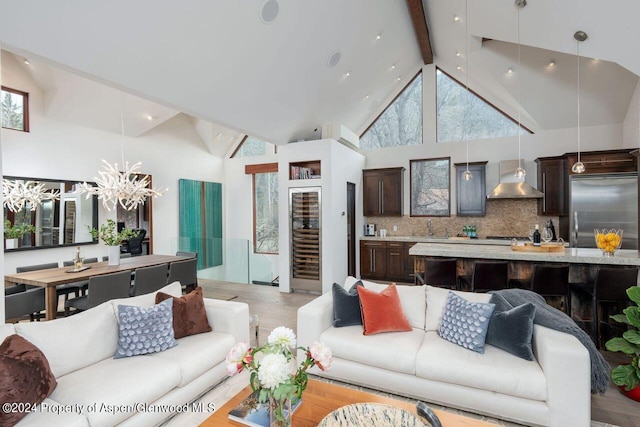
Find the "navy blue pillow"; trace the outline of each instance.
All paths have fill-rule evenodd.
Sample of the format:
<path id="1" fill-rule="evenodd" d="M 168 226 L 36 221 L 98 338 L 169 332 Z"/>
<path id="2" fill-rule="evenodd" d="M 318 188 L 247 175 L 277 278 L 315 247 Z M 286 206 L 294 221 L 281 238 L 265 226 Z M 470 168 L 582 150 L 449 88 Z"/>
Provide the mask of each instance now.
<path id="1" fill-rule="evenodd" d="M 341 327 L 357 325 L 362 325 L 362 319 L 359 295 L 357 291 L 357 286 L 363 286 L 361 281 L 356 281 L 349 291 L 335 282 L 332 287 L 333 301 L 334 327 Z"/>
<path id="2" fill-rule="evenodd" d="M 534 359 L 531 343 L 533 332 L 533 327 L 536 309 L 532 303 L 527 303 L 514 307 L 509 303 L 499 294 L 493 292 L 490 302 L 496 305 L 494 312 L 491 318 L 485 342 L 526 360 L 533 361 Z"/>

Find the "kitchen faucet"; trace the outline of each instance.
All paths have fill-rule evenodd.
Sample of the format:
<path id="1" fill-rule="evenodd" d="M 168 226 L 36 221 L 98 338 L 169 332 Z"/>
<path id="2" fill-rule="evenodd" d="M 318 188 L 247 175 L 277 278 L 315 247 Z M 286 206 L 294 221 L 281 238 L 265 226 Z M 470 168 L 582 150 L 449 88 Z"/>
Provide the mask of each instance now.
<path id="1" fill-rule="evenodd" d="M 429 218 L 427 221 L 428 234 L 429 236 L 433 236 L 432 227 L 431 219 Z"/>

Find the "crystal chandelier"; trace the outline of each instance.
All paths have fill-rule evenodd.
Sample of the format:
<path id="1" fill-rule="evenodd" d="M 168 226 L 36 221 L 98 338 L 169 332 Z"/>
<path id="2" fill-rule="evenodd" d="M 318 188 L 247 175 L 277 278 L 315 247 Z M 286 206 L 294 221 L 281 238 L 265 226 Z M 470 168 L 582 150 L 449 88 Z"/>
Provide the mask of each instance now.
<path id="1" fill-rule="evenodd" d="M 136 163 L 130 167 L 128 162 L 125 162 L 125 169 L 123 172 L 119 171 L 118 164 L 112 165 L 103 159 L 103 170 L 98 171 L 100 178 L 94 177 L 97 187 L 85 182 L 78 185 L 75 193 L 86 193 L 88 198 L 95 194 L 106 209 L 110 211 L 115 208 L 118 204 L 126 210 L 135 210 L 139 205 L 144 203 L 147 197 L 157 197 L 166 191 L 153 188 L 149 188 L 150 181 L 148 174 L 140 179 L 137 171 L 141 167 L 141 162 Z"/>
<path id="2" fill-rule="evenodd" d="M 49 190 L 45 188 L 45 184 L 34 181 L 15 180 L 3 179 L 3 205 L 11 211 L 16 212 L 21 211 L 26 205 L 31 211 L 35 211 L 37 206 L 41 205 L 43 201 L 59 199 L 59 193 L 55 190 Z"/>
<path id="3" fill-rule="evenodd" d="M 125 210 L 134 210 L 149 197 L 157 197 L 162 195 L 167 189 L 150 188 L 150 179 L 148 175 L 143 176 L 138 171 L 142 162 L 138 162 L 129 167 L 129 162 L 124 162 L 124 115 L 122 105 L 120 113 L 121 124 L 121 152 L 125 171 L 120 171 L 117 162 L 113 166 L 103 158 L 103 170 L 98 171 L 100 178 L 94 177 L 97 187 L 85 182 L 78 185 L 75 191 L 76 194 L 86 193 L 88 198 L 94 195 L 100 200 L 105 208 L 109 211 L 116 208 L 118 204 Z"/>

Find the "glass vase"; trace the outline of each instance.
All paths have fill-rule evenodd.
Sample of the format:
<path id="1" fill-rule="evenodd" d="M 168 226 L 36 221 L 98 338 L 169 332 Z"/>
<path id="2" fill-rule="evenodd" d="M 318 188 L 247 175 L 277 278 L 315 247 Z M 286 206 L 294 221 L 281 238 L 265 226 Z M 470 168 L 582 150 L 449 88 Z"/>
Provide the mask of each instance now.
<path id="1" fill-rule="evenodd" d="M 269 407 L 270 427 L 291 427 L 291 399 L 276 400 L 272 395 L 269 401 Z"/>

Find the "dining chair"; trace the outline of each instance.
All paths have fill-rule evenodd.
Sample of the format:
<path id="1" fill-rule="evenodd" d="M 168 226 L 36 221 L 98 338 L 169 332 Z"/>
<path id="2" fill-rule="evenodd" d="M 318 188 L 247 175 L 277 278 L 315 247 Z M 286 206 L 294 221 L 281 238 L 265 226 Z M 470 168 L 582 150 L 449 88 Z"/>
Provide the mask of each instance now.
<path id="1" fill-rule="evenodd" d="M 65 297 L 65 303 L 68 299 L 68 294 L 73 293 L 77 287 L 78 292 L 75 292 L 77 297 L 85 294 L 88 286 L 88 281 L 82 281 L 80 282 L 76 282 L 64 285 L 60 285 L 56 287 L 57 293 L 59 289 L 63 291 L 57 295 L 60 296 L 66 292 Z M 86 258 L 83 260 L 83 264 L 89 264 L 98 262 L 98 257 L 92 257 L 90 258 Z M 71 261 L 63 261 L 63 266 L 66 267 L 75 265 L 75 263 L 72 259 Z"/>
<path id="2" fill-rule="evenodd" d="M 47 269 L 59 268 L 59 264 L 56 262 L 54 263 L 48 263 L 32 265 L 22 266 L 16 267 L 16 273 L 19 273 L 35 271 Z M 26 285 L 21 285 L 25 287 L 25 290 L 41 288 L 37 286 Z M 58 287 L 56 287 L 56 292 L 58 296 L 64 294 L 64 290 L 58 295 Z M 36 312 L 35 311 L 31 317 L 35 316 Z M 61 285 L 62 287 L 67 285 Z"/>
<path id="3" fill-rule="evenodd" d="M 18 289 L 9 289 L 12 288 L 18 288 L 21 286 L 13 286 L 5 289 L 5 322 L 11 319 L 18 319 L 23 316 L 29 315 L 32 322 L 35 319 L 40 320 L 40 315 L 45 309 L 45 289 L 41 287 L 37 287 L 26 290 L 14 292 Z"/>
<path id="4" fill-rule="evenodd" d="M 133 285 L 130 290 L 130 296 L 136 296 L 153 292 L 165 286 L 167 282 L 167 273 L 168 267 L 166 263 L 161 265 L 139 268 L 135 269 L 135 279 Z"/>
<path id="5" fill-rule="evenodd" d="M 172 262 L 169 266 L 169 276 L 166 283 L 169 284 L 179 280 L 183 288 L 183 292 L 187 293 L 196 288 L 197 286 L 197 258 L 192 258 L 187 260 Z"/>
<path id="6" fill-rule="evenodd" d="M 130 278 L 130 271 L 123 271 L 104 275 L 90 277 L 88 283 L 88 289 L 87 294 L 77 298 L 70 299 L 65 302 L 65 316 L 68 316 L 71 308 L 81 311 L 87 310 L 112 299 L 125 298 L 129 298 Z"/>
<path id="7" fill-rule="evenodd" d="M 143 252 L 142 247 L 142 242 L 146 235 L 146 230 L 142 229 L 135 229 L 132 231 L 138 232 L 137 236 L 129 239 L 120 249 L 121 253 L 129 253 L 133 256 L 142 255 Z"/>

